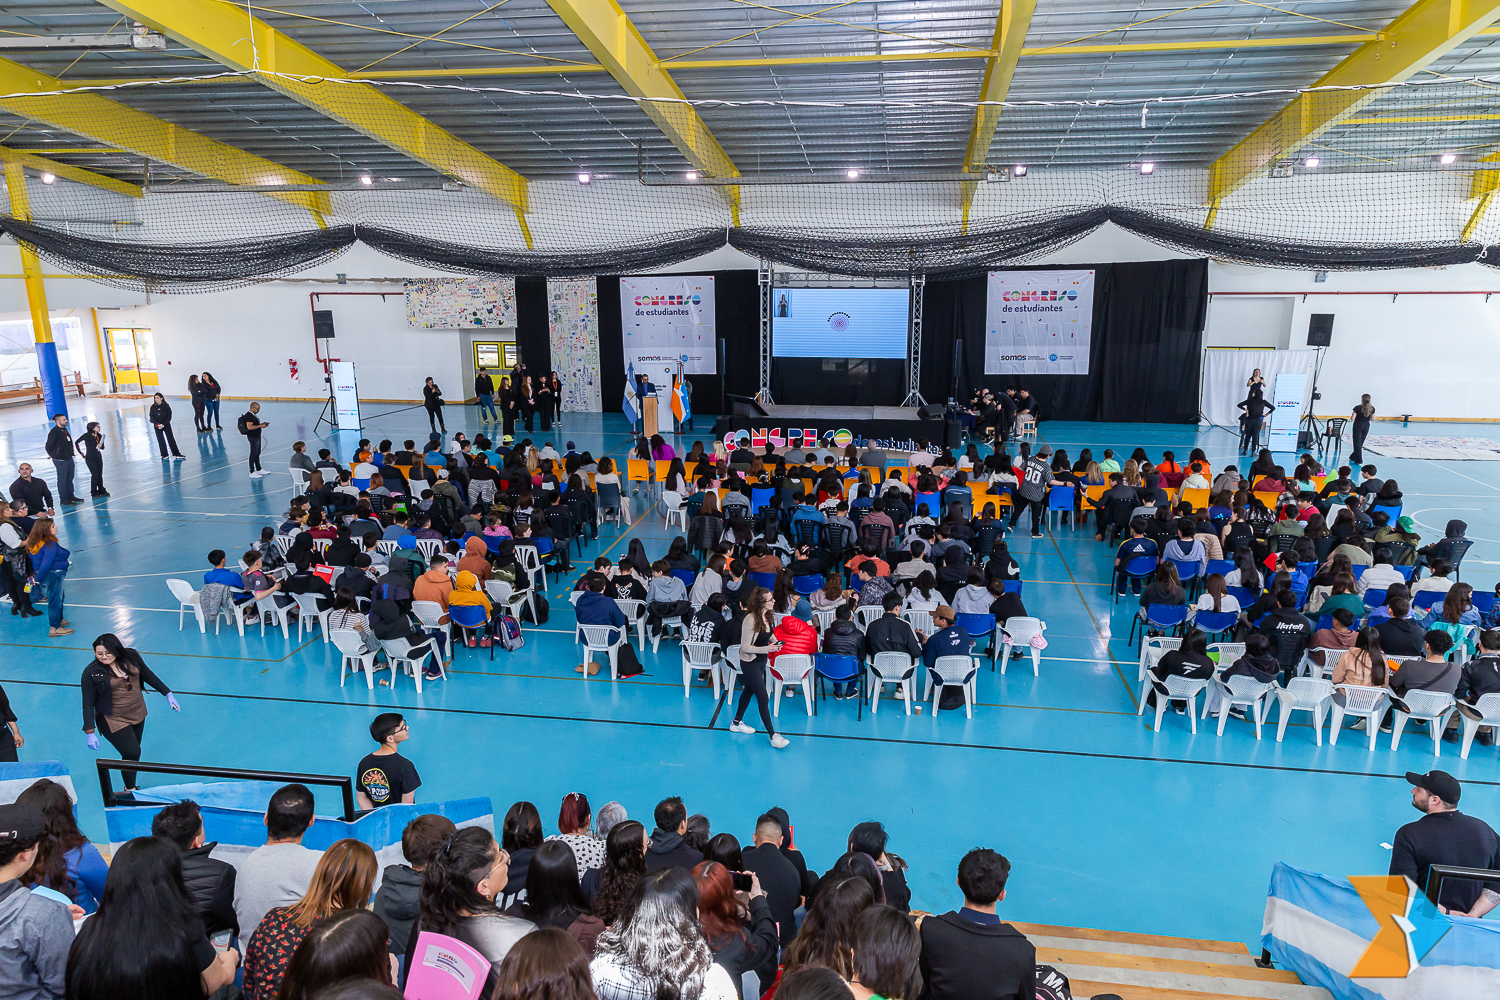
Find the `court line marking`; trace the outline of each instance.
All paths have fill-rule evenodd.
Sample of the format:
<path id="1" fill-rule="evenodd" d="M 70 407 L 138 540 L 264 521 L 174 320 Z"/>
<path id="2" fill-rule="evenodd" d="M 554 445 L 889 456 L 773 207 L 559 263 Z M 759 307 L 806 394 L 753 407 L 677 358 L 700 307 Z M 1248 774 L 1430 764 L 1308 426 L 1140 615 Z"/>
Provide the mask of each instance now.
<path id="1" fill-rule="evenodd" d="M 1096 751 L 1050 749 L 991 744 L 819 733 L 796 733 L 797 738 L 988 751 L 1120 761 L 1231 768 L 1247 770 L 1332 775 L 1405 781 L 1405 771 L 1398 774 L 1347 771 L 1323 768 L 1108 753 Z M 681 723 L 597 718 L 422 706 L 404 706 L 408 711 L 496 718 L 531 719 L 546 722 L 566 722 L 706 732 L 708 727 Z M 176 694 L 239 701 L 248 700 L 341 707 L 367 714 L 370 704 L 320 699 L 302 699 L 242 694 L 224 694 L 181 690 Z M 3 683 L 76 689 L 76 684 L 4 678 Z M 1465 784 L 1500 787 L 1500 782 L 1464 777 Z"/>
<path id="2" fill-rule="evenodd" d="M 1108 661 L 1114 668 L 1115 672 L 1121 681 L 1133 706 L 1139 715 L 1140 703 L 1131 684 L 1127 681 L 1120 666 L 1111 653 Z M 1108 648 L 1109 638 L 1100 627 L 1092 608 L 1079 587 L 1077 594 L 1087 614 L 1107 652 Z M 1057 551 L 1069 576 L 1077 587 L 1077 582 L 1066 557 L 1062 555 L 1061 549 L 1057 545 L 1054 537 L 1053 544 Z M 1049 525 L 1048 538 L 1053 537 Z"/>

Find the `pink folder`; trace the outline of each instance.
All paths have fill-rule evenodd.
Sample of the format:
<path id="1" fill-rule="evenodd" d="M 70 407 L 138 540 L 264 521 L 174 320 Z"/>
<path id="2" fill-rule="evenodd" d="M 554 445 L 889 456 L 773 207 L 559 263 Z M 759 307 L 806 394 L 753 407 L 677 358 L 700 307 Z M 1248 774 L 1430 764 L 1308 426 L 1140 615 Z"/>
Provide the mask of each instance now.
<path id="1" fill-rule="evenodd" d="M 406 1000 L 479 1000 L 491 967 L 488 959 L 480 952 L 455 938 L 430 932 L 420 932 L 403 994 Z"/>

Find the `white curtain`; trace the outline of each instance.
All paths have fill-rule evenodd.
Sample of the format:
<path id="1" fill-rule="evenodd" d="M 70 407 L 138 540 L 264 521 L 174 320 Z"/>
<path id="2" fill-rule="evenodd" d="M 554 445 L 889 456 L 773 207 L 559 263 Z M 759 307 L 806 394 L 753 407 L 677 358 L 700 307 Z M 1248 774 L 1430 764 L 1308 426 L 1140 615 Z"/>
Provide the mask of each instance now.
<path id="1" fill-rule="evenodd" d="M 1272 396 L 1277 373 L 1294 372 L 1309 374 L 1308 395 L 1313 387 L 1311 379 L 1318 352 L 1312 349 L 1286 350 L 1260 349 L 1204 348 L 1200 403 L 1200 422 L 1218 425 L 1238 433 L 1240 411 L 1236 405 L 1248 395 L 1247 383 L 1253 371 L 1258 367 L 1267 382 L 1264 394 L 1268 401 Z M 1304 397 L 1303 404 L 1305 410 L 1308 399 Z"/>

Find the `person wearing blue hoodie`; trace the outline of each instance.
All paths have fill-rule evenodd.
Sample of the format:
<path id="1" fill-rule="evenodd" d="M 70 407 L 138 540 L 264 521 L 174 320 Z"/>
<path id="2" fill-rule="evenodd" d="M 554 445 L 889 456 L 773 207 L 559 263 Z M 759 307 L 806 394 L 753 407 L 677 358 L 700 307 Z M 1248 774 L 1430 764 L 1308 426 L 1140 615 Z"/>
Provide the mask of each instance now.
<path id="1" fill-rule="evenodd" d="M 25 544 L 31 556 L 34 580 L 47 596 L 50 629 L 49 636 L 54 638 L 74 633 L 64 616 L 64 595 L 63 582 L 69 567 L 70 553 L 58 543 L 56 522 L 50 518 L 38 518 Z"/>

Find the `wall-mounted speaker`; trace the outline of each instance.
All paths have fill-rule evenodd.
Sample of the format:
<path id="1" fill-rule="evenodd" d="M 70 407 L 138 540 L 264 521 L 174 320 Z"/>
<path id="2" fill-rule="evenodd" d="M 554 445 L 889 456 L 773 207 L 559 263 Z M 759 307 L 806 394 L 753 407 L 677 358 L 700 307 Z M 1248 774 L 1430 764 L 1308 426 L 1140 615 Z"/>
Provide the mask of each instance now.
<path id="1" fill-rule="evenodd" d="M 1330 346 L 1332 330 L 1335 316 L 1331 314 L 1310 314 L 1307 346 L 1324 347 Z"/>
<path id="2" fill-rule="evenodd" d="M 313 315 L 313 321 L 314 335 L 316 339 L 334 339 L 335 333 L 333 314 L 331 310 L 314 310 Z"/>

